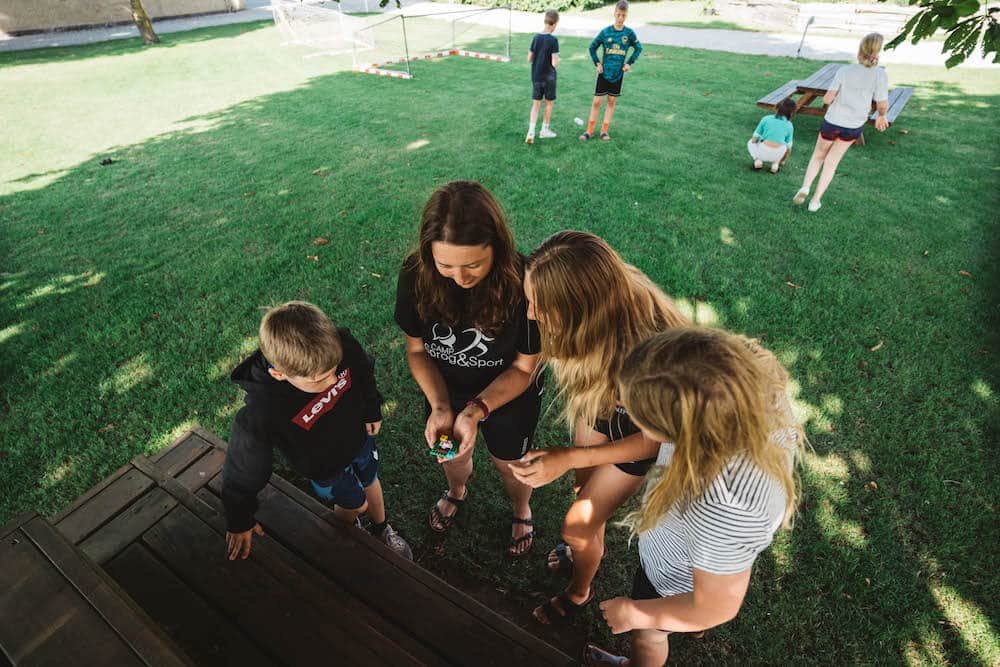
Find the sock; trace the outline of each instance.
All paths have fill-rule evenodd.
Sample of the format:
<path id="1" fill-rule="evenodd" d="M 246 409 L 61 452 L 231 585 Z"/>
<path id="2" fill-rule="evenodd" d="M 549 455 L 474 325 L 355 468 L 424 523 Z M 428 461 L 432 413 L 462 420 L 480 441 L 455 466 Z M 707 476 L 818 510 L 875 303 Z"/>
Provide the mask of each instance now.
<path id="1" fill-rule="evenodd" d="M 543 122 L 542 127 L 542 131 L 548 131 L 549 129 L 549 123 L 547 123 Z"/>
<path id="2" fill-rule="evenodd" d="M 535 122 L 529 122 L 528 134 L 534 135 L 535 134 L 535 130 L 536 124 Z"/>
<path id="3" fill-rule="evenodd" d="M 602 134 L 607 133 L 609 125 L 610 124 L 606 122 L 602 124 L 601 131 Z"/>
<path id="4" fill-rule="evenodd" d="M 369 532 L 373 535 L 380 536 L 388 524 L 387 518 L 383 522 L 378 524 L 372 523 L 369 528 Z"/>
<path id="5" fill-rule="evenodd" d="M 587 133 L 589 134 L 593 134 L 596 121 L 591 119 L 588 123 L 587 129 Z"/>

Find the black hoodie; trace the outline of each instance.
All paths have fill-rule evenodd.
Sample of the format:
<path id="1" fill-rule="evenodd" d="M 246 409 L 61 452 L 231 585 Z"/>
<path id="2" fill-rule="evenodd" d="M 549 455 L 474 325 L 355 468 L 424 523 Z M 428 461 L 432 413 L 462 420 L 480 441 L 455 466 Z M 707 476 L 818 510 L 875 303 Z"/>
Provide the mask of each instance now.
<path id="1" fill-rule="evenodd" d="M 223 471 L 222 498 L 226 513 L 227 530 L 234 533 L 243 532 L 254 527 L 258 493 L 267 483 L 272 471 L 272 447 L 279 448 L 295 471 L 309 479 L 323 481 L 336 478 L 357 455 L 367 439 L 365 423 L 380 421 L 382 400 L 375 383 L 372 361 L 347 329 L 338 329 L 344 355 L 337 369 L 337 381 L 326 390 L 315 394 L 303 392 L 286 381 L 277 381 L 268 372 L 268 363 L 259 349 L 232 371 L 231 380 L 246 390 L 245 405 L 235 417 Z"/>

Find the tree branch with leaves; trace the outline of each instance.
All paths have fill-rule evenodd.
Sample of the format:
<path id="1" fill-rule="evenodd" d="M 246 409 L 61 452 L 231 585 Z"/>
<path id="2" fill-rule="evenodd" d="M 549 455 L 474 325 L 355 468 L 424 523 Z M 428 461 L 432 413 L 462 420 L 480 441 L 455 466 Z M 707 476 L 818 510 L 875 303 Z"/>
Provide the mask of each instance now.
<path id="1" fill-rule="evenodd" d="M 910 0 L 910 5 L 917 5 L 921 8 L 904 26 L 901 32 L 885 46 L 890 49 L 909 41 L 915 44 L 940 30 L 947 33 L 942 52 L 950 54 L 945 64 L 949 68 L 959 65 L 979 48 L 985 59 L 993 53 L 993 63 L 1000 63 L 1000 5 L 990 6 L 977 0 Z"/>

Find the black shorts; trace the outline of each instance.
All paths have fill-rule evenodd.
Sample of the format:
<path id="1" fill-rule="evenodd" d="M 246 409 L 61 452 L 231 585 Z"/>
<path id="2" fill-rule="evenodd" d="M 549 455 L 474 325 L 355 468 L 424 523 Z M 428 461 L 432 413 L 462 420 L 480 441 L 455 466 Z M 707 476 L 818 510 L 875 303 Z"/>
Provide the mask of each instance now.
<path id="1" fill-rule="evenodd" d="M 550 101 L 554 101 L 556 97 L 557 80 L 554 78 L 549 80 L 539 81 L 533 81 L 532 86 L 532 100 L 540 100 L 544 99 Z"/>
<path id="2" fill-rule="evenodd" d="M 610 82 L 605 79 L 603 75 L 599 73 L 597 77 L 594 96 L 611 96 L 616 97 L 620 96 L 624 78 L 624 74 L 615 82 Z"/>
<path id="3" fill-rule="evenodd" d="M 540 376 L 524 393 L 498 409 L 491 411 L 488 419 L 478 425 L 491 456 L 499 460 L 508 461 L 518 460 L 532 447 L 534 432 L 539 420 L 543 388 Z M 474 396 L 452 396 L 450 397 L 452 409 L 456 415 L 465 408 L 467 401 Z M 430 415 L 430 405 L 425 401 L 425 418 Z"/>
<path id="4" fill-rule="evenodd" d="M 630 598 L 637 600 L 659 599 L 662 597 L 655 589 L 649 580 L 641 564 L 635 573 Z"/>
<path id="5" fill-rule="evenodd" d="M 598 419 L 592 429 L 608 437 L 612 442 L 622 440 L 627 437 L 640 432 L 639 428 L 632 423 L 627 412 L 617 406 L 610 420 Z M 649 469 L 656 461 L 656 457 L 648 459 L 626 463 L 614 464 L 617 468 L 630 475 L 642 477 L 646 475 Z"/>
<path id="6" fill-rule="evenodd" d="M 824 119 L 821 124 L 819 132 L 821 137 L 825 140 L 830 141 L 840 140 L 847 142 L 853 142 L 860 138 L 863 133 L 864 126 L 856 128 L 846 128 L 828 122 Z"/>

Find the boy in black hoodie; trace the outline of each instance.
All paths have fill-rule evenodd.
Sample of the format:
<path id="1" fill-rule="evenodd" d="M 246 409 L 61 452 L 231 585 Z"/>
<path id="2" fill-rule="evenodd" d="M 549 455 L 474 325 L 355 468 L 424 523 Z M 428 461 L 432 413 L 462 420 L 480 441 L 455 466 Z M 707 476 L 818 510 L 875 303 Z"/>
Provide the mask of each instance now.
<path id="1" fill-rule="evenodd" d="M 372 523 L 371 532 L 395 552 L 412 560 L 411 548 L 387 522 L 382 491 L 378 476 L 378 454 L 373 440 L 381 426 L 381 396 L 376 387 L 371 360 L 347 329 L 337 329 L 319 308 L 309 303 L 292 301 L 269 310 L 260 323 L 260 348 L 234 370 L 230 379 L 246 390 L 245 405 L 235 417 L 223 472 L 222 498 L 226 513 L 228 558 L 247 558 L 253 534 L 264 534 L 254 515 L 258 507 L 257 496 L 272 474 L 272 447 L 279 447 L 293 469 L 310 480 L 315 491 L 323 500 L 333 504 L 337 518 L 351 524 L 366 509 Z"/>

